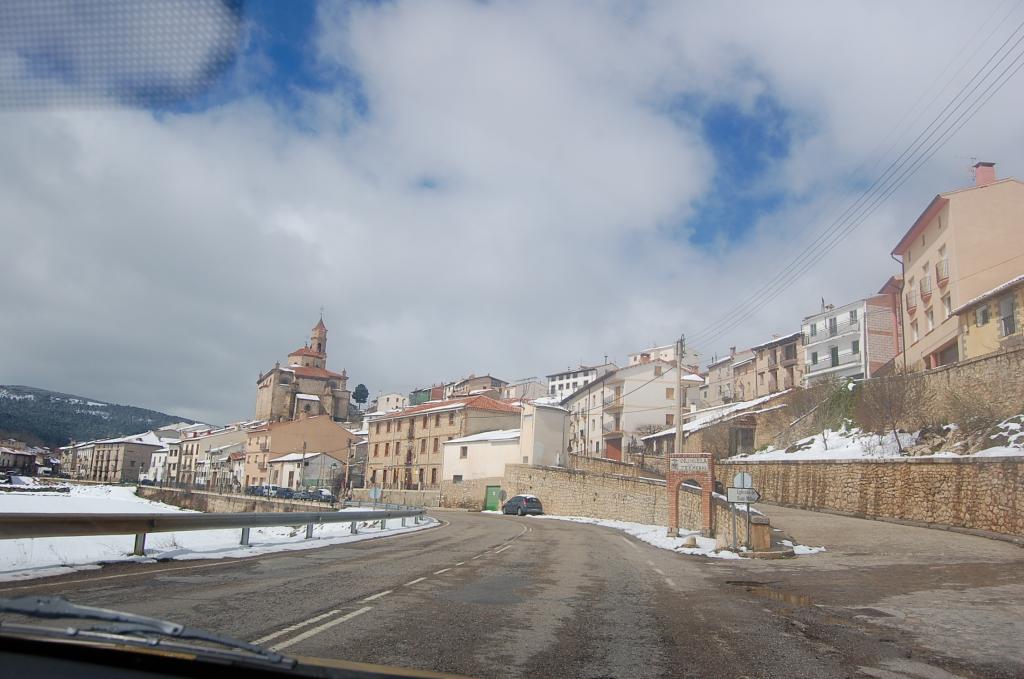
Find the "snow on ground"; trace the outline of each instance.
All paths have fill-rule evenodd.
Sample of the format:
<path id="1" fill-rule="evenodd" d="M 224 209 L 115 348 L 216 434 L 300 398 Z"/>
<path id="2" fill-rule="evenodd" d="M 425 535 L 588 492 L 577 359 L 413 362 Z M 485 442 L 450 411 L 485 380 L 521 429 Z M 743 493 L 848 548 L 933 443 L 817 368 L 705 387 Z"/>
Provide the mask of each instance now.
<path id="1" fill-rule="evenodd" d="M 728 458 L 732 460 L 767 461 L 792 460 L 836 460 L 898 458 L 902 456 L 893 434 L 878 435 L 864 432 L 856 428 L 846 428 L 836 431 L 830 430 L 802 440 L 795 445 L 798 449 L 788 453 L 786 449 L 770 447 L 766 450 Z M 972 454 L 963 455 L 950 451 L 940 451 L 930 455 L 916 455 L 915 458 L 943 457 L 987 457 L 1024 456 L 1024 434 L 1019 423 L 1023 416 L 1018 416 L 1004 421 L 997 426 L 1010 445 L 991 447 Z M 899 433 L 900 441 L 904 449 L 915 444 L 918 439 L 917 433 Z M 958 425 L 952 424 L 945 427 L 950 430 L 956 429 Z M 991 438 L 1002 438 L 998 433 Z"/>
<path id="2" fill-rule="evenodd" d="M 360 523 L 358 535 L 350 535 L 350 523 L 316 525 L 313 540 L 305 540 L 305 527 L 285 526 L 250 529 L 251 547 L 239 546 L 240 529 L 226 529 L 147 534 L 145 557 L 130 556 L 134 542 L 133 535 L 70 537 L 0 540 L 0 581 L 20 580 L 64 574 L 75 571 L 99 568 L 101 563 L 115 561 L 151 562 L 157 560 L 216 559 L 249 556 L 281 551 L 302 550 L 361 540 L 383 534 L 398 534 L 420 530 L 437 522 L 427 516 L 425 524 L 401 528 L 401 519 L 390 519 L 383 531 L 377 524 Z M 135 496 L 133 488 L 118 486 L 76 486 L 68 493 L 0 493 L 0 512 L 79 513 L 169 513 L 190 511 Z M 348 508 L 354 512 L 364 508 Z"/>
<path id="3" fill-rule="evenodd" d="M 739 553 L 726 549 L 716 550 L 716 541 L 712 538 L 701 537 L 698 531 L 688 531 L 680 529 L 681 537 L 667 537 L 667 526 L 643 524 L 623 521 L 570 516 L 540 515 L 532 518 L 569 521 L 603 526 L 623 531 L 653 546 L 683 554 L 725 559 L 737 559 L 742 558 Z M 826 551 L 824 547 L 809 547 L 801 545 L 794 545 L 786 540 L 788 546 L 793 546 L 795 554 L 812 554 L 822 551 Z M 691 536 L 695 539 L 697 547 L 684 547 L 683 545 Z M 741 546 L 740 551 L 746 551 Z"/>

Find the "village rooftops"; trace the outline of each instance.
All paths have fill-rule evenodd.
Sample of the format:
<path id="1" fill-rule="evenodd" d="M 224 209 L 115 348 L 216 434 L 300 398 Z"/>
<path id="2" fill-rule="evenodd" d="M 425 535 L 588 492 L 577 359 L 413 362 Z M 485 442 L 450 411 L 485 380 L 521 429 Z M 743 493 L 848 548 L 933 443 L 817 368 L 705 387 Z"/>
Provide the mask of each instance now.
<path id="1" fill-rule="evenodd" d="M 383 416 L 373 419 L 376 421 L 437 412 L 467 409 L 473 409 L 514 413 L 520 412 L 521 408 L 503 402 L 484 395 L 460 397 L 439 401 L 429 401 L 419 405 L 399 410 L 386 412 Z"/>

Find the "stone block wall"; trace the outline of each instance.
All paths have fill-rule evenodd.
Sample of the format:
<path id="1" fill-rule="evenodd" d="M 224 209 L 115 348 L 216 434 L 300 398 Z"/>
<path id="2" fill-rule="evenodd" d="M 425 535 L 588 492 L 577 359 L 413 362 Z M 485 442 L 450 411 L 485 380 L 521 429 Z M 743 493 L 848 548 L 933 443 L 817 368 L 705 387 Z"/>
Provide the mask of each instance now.
<path id="1" fill-rule="evenodd" d="M 483 510 L 487 486 L 502 486 L 504 482 L 504 477 L 491 477 L 459 482 L 447 481 L 442 481 L 440 491 L 440 506 L 450 508 L 461 508 L 473 510 Z M 503 491 L 503 500 L 506 495 Z"/>
<path id="2" fill-rule="evenodd" d="M 640 468 L 634 464 L 603 458 L 591 457 L 574 454 L 569 454 L 568 459 L 570 468 L 589 472 L 636 477 L 640 475 Z"/>
<path id="3" fill-rule="evenodd" d="M 428 507 L 439 507 L 439 490 L 401 490 L 384 488 L 378 501 L 382 503 Z M 351 491 L 353 501 L 372 502 L 369 493 L 370 488 L 356 488 Z"/>
<path id="4" fill-rule="evenodd" d="M 753 477 L 753 485 L 767 502 L 812 509 L 824 509 L 870 518 L 890 518 L 922 523 L 971 529 L 1024 537 L 1024 458 L 919 458 L 837 461 L 719 462 L 719 474 L 724 478 L 741 471 L 748 471 Z"/>
<path id="5" fill-rule="evenodd" d="M 332 511 L 332 506 L 325 503 L 298 501 L 237 495 L 218 494 L 214 492 L 171 489 L 148 486 L 140 486 L 135 493 L 140 497 L 196 511 L 216 513 L 281 512 L 315 512 Z"/>

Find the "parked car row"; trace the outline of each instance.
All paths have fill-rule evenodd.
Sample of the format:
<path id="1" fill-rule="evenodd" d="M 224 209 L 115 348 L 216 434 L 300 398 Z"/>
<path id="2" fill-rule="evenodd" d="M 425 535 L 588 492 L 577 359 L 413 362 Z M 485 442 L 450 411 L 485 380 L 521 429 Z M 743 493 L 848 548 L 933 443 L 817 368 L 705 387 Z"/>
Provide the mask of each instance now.
<path id="1" fill-rule="evenodd" d="M 293 489 L 270 484 L 248 486 L 245 490 L 245 494 L 262 497 L 266 497 L 333 503 L 338 500 L 329 489 L 322 488 L 316 489 Z"/>

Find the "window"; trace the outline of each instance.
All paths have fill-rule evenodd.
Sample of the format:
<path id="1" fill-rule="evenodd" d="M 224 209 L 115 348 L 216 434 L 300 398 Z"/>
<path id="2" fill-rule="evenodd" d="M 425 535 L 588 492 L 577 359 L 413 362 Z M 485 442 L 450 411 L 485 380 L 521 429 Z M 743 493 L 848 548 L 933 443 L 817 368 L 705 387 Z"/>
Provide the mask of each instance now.
<path id="1" fill-rule="evenodd" d="M 859 354 L 859 348 L 860 350 L 859 344 L 859 340 L 855 340 L 852 342 L 852 346 L 851 350 L 853 354 Z"/>
<path id="2" fill-rule="evenodd" d="M 454 485 L 455 484 L 461 483 L 463 479 L 463 475 L 453 475 L 452 481 Z"/>
<path id="3" fill-rule="evenodd" d="M 460 459 L 467 459 L 468 457 L 468 446 L 461 446 L 460 449 Z"/>
<path id="4" fill-rule="evenodd" d="M 550 395 L 555 395 L 556 391 L 556 389 L 554 385 L 553 384 L 550 388 Z"/>
<path id="5" fill-rule="evenodd" d="M 425 438 L 420 440 L 420 452 L 422 453 L 426 451 L 426 440 Z"/>
<path id="6" fill-rule="evenodd" d="M 449 412 L 448 421 L 448 425 L 453 425 L 455 422 L 455 413 L 453 412 Z"/>
<path id="7" fill-rule="evenodd" d="M 817 328 L 816 323 L 811 323 L 810 326 L 810 336 L 816 336 L 817 332 Z"/>
<path id="8" fill-rule="evenodd" d="M 661 376 L 662 374 L 662 367 L 660 366 L 655 366 L 654 369 L 654 373 L 655 377 Z"/>
<path id="9" fill-rule="evenodd" d="M 422 426 L 425 428 L 428 426 L 429 421 L 429 417 L 426 415 L 423 416 Z"/>
<path id="10" fill-rule="evenodd" d="M 830 317 L 828 320 L 828 328 L 830 336 L 834 336 L 837 332 L 837 321 L 836 317 Z"/>
<path id="11" fill-rule="evenodd" d="M 764 383 L 764 373 L 759 373 L 758 376 L 758 380 L 761 385 L 765 384 Z"/>
<path id="12" fill-rule="evenodd" d="M 988 323 L 989 319 L 989 308 L 987 303 L 975 309 L 975 316 L 976 326 L 982 326 Z"/>
<path id="13" fill-rule="evenodd" d="M 1016 303 L 1013 293 L 1002 298 L 998 301 L 1001 326 L 1000 331 L 1003 337 L 1016 333 L 1015 312 Z"/>
<path id="14" fill-rule="evenodd" d="M 435 414 L 434 425 L 435 426 L 440 426 L 440 414 Z"/>
<path id="15" fill-rule="evenodd" d="M 380 434 L 381 430 L 380 428 L 380 424 L 378 421 L 375 426 L 375 432 L 376 434 Z"/>
<path id="16" fill-rule="evenodd" d="M 911 323 L 911 330 L 912 342 L 917 342 L 919 339 L 919 330 L 918 323 L 916 320 Z"/>
<path id="17" fill-rule="evenodd" d="M 949 293 L 942 298 L 943 309 L 944 313 L 944 319 L 949 318 L 952 314 L 951 299 Z"/>
<path id="18" fill-rule="evenodd" d="M 437 452 L 439 449 L 439 438 L 435 437 L 433 440 L 433 449 L 432 447 L 433 452 Z"/>
<path id="19" fill-rule="evenodd" d="M 858 311 L 855 309 L 849 312 L 849 315 L 850 323 L 854 323 L 857 322 L 858 318 Z"/>
<path id="20" fill-rule="evenodd" d="M 668 426 L 672 426 L 674 423 L 674 415 L 672 414 L 666 414 L 665 417 L 665 424 Z"/>
<path id="21" fill-rule="evenodd" d="M 925 315 L 927 331 L 930 332 L 934 329 L 934 317 L 933 310 L 930 308 L 926 310 Z"/>
<path id="22" fill-rule="evenodd" d="M 669 400 L 674 400 L 675 398 L 675 389 L 673 388 L 667 388 L 665 389 L 666 399 Z"/>
<path id="23" fill-rule="evenodd" d="M 378 458 L 379 454 L 379 443 L 375 443 L 374 445 L 374 449 L 373 456 Z"/>
<path id="24" fill-rule="evenodd" d="M 837 367 L 839 364 L 839 356 L 838 347 L 830 347 L 830 357 L 831 367 Z"/>
<path id="25" fill-rule="evenodd" d="M 388 456 L 390 453 L 390 443 L 386 441 L 385 445 L 385 449 L 384 450 L 385 456 Z"/>
<path id="26" fill-rule="evenodd" d="M 386 432 L 389 433 L 391 432 L 391 423 L 389 420 L 386 424 Z"/>
<path id="27" fill-rule="evenodd" d="M 431 471 L 431 485 L 436 485 L 437 481 L 437 468 L 432 468 Z"/>
<path id="28" fill-rule="evenodd" d="M 402 427 L 402 421 L 400 420 L 396 420 L 395 423 L 395 430 L 396 432 L 400 432 Z"/>

